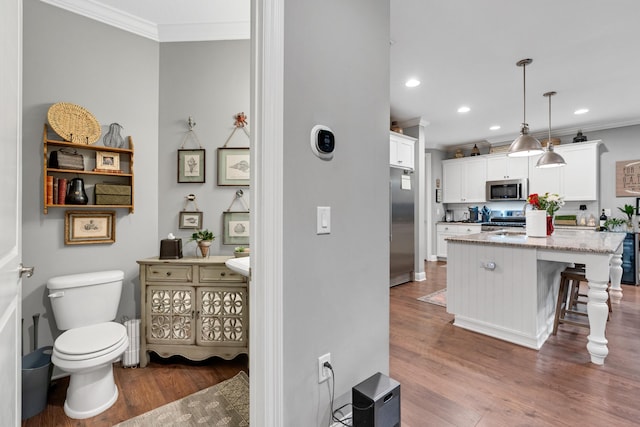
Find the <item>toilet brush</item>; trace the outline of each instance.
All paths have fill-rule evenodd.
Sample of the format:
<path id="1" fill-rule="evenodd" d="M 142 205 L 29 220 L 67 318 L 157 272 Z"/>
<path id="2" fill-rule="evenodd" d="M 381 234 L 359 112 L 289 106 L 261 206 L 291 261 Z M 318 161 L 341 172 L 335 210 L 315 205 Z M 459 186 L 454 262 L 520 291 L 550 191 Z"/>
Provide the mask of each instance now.
<path id="1" fill-rule="evenodd" d="M 38 313 L 33 315 L 34 331 L 33 330 L 34 335 L 33 342 L 34 346 L 33 351 L 37 350 L 38 346 L 38 326 L 40 314 Z"/>

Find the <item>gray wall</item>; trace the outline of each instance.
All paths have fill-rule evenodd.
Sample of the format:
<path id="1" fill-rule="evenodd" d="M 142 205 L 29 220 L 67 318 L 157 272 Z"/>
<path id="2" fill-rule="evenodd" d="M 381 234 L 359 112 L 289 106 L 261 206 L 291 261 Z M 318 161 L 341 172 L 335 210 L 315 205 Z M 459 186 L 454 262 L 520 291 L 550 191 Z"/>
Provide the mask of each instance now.
<path id="1" fill-rule="evenodd" d="M 616 183 L 616 161 L 640 160 L 640 144 L 637 143 L 640 138 L 640 125 L 636 125 L 599 131 L 584 132 L 589 140 L 597 140 L 601 139 L 604 147 L 601 151 L 600 164 L 600 209 L 604 208 L 608 208 L 612 210 L 612 216 L 626 219 L 625 215 L 616 208 L 622 207 L 626 204 L 636 205 L 635 201 L 635 197 L 616 197 L 615 193 Z M 570 143 L 571 139 L 566 142 L 563 138 L 562 143 Z"/>
<path id="2" fill-rule="evenodd" d="M 188 241 L 193 230 L 178 229 L 178 218 L 185 205 L 185 197 L 189 194 L 194 194 L 199 208 L 203 213 L 203 226 L 213 231 L 216 238 L 211 248 L 213 254 L 233 254 L 234 245 L 222 245 L 222 212 L 228 209 L 234 199 L 237 187 L 217 187 L 217 148 L 222 147 L 234 128 L 234 114 L 241 112 L 249 113 L 249 101 L 250 41 L 244 40 L 206 42 L 164 43 L 160 45 L 159 168 L 158 184 L 161 189 L 158 200 L 158 223 L 160 238 L 165 238 L 170 231 L 183 239 L 184 256 L 194 256 L 196 243 Z M 206 152 L 206 168 L 205 183 L 177 183 L 176 170 L 177 152 L 188 130 L 187 121 L 190 115 L 196 123 L 194 129 L 195 135 Z M 228 143 L 227 147 L 249 147 L 249 139 L 240 128 Z M 185 149 L 199 148 L 191 135 L 184 144 Z M 243 198 L 248 207 L 250 199 L 249 189 L 245 186 Z M 240 201 L 233 204 L 232 211 L 244 210 Z M 193 210 L 194 204 L 189 204 L 188 210 Z M 252 117 L 248 117 L 250 131 Z"/>
<path id="3" fill-rule="evenodd" d="M 388 122 L 389 118 L 389 0 L 354 0 L 346 3 L 338 0 L 322 1 L 302 0 L 285 3 L 284 74 L 284 285 L 284 394 L 286 426 L 325 426 L 329 420 L 329 382 L 318 385 L 317 358 L 330 351 L 335 375 L 337 406 L 350 400 L 351 387 L 379 371 L 388 374 L 389 290 Z M 331 127 L 336 137 L 335 158 L 329 162 L 315 158 L 309 148 L 309 132 L 316 123 Z M 331 206 L 331 235 L 316 235 L 316 206 Z"/>
<path id="4" fill-rule="evenodd" d="M 42 313 L 39 341 L 41 345 L 51 344 L 57 333 L 46 294 L 46 281 L 52 276 L 108 269 L 121 269 L 125 271 L 125 282 L 119 314 L 134 315 L 139 304 L 137 259 L 157 254 L 158 249 L 157 207 L 158 203 L 158 72 L 159 48 L 157 43 L 45 4 L 37 0 L 24 0 L 23 161 L 23 257 L 25 265 L 35 266 L 34 276 L 23 281 L 23 314 L 26 326 L 30 326 L 33 313 Z M 109 123 L 118 122 L 124 126 L 123 135 L 131 135 L 135 146 L 135 213 L 131 214 L 125 209 L 117 209 L 116 243 L 64 246 L 64 208 L 49 209 L 49 214 L 43 214 L 42 130 L 51 104 L 62 101 L 83 105 L 99 120 L 104 132 Z M 30 342 L 33 331 L 25 332 L 25 343 Z"/>

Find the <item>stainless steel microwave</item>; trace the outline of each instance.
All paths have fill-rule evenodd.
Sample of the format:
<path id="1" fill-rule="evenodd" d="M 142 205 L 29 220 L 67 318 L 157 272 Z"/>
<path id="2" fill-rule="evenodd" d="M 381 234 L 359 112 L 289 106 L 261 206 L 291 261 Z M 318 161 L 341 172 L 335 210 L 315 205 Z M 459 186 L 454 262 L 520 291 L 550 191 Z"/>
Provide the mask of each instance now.
<path id="1" fill-rule="evenodd" d="M 525 178 L 521 179 L 488 181 L 486 183 L 486 201 L 525 201 L 528 196 L 528 180 Z"/>

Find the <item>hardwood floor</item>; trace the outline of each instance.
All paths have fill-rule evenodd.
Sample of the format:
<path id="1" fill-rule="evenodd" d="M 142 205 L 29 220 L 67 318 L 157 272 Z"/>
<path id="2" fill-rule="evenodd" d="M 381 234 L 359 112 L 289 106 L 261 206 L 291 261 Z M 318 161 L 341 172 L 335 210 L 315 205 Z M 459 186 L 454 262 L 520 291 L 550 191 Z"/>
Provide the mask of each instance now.
<path id="1" fill-rule="evenodd" d="M 156 408 L 233 377 L 240 371 L 248 372 L 248 359 L 246 355 L 241 355 L 230 361 L 215 357 L 203 362 L 192 362 L 179 357 L 164 359 L 152 355 L 151 361 L 146 368 L 123 368 L 118 364 L 114 364 L 114 375 L 120 393 L 115 404 L 106 411 L 94 417 L 82 420 L 69 419 L 64 413 L 63 407 L 68 383 L 68 377 L 57 380 L 50 390 L 47 408 L 39 414 L 22 422 L 22 427 L 82 427 L 108 427 Z"/>
<path id="2" fill-rule="evenodd" d="M 427 281 L 400 285 L 391 289 L 390 346 L 390 376 L 401 383 L 402 427 L 447 426 L 629 426 L 640 424 L 640 288 L 623 284 L 623 302 L 615 306 L 606 331 L 609 353 L 603 367 L 592 364 L 586 346 L 588 329 L 560 324 L 558 334 L 550 338 L 538 352 L 452 326 L 453 317 L 443 307 L 418 301 L 416 298 L 446 287 L 446 262 L 426 262 Z"/>
<path id="3" fill-rule="evenodd" d="M 603 366 L 592 365 L 586 349 L 587 329 L 561 324 L 557 336 L 551 337 L 539 352 L 461 329 L 452 325 L 453 316 L 443 307 L 422 302 L 416 298 L 446 287 L 446 263 L 426 262 L 427 281 L 399 285 L 390 290 L 390 376 L 401 382 L 402 427 L 451 426 L 637 426 L 640 419 L 640 287 L 623 285 L 624 298 L 621 304 L 613 306 L 612 317 L 607 326 L 610 353 Z M 165 361 L 155 357 L 146 369 L 115 368 L 115 374 L 121 393 L 115 405 L 106 412 L 86 420 L 71 420 L 63 414 L 63 405 L 67 384 L 67 379 L 60 379 L 51 391 L 47 410 L 23 423 L 23 427 L 74 426 L 109 426 L 185 396 L 231 377 L 241 370 L 248 371 L 248 358 L 241 356 L 231 361 L 214 358 L 207 362 L 193 363 L 181 359 Z"/>

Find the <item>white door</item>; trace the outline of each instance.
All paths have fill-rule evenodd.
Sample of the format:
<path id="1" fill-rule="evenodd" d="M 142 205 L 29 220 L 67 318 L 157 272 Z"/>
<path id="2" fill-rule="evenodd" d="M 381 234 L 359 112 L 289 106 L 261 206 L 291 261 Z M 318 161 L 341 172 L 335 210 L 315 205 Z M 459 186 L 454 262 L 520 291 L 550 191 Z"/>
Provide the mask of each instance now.
<path id="1" fill-rule="evenodd" d="M 19 272 L 21 261 L 21 141 L 22 31 L 22 0 L 1 0 L 0 5 L 0 27 L 3 33 L 0 72 L 0 110 L 3 116 L 0 128 L 0 145 L 2 152 L 0 159 L 0 180 L 2 184 L 0 210 L 0 308 L 0 385 L 0 419 L 5 426 L 19 426 L 21 419 L 21 360 L 19 351 L 21 338 L 21 293 Z"/>

